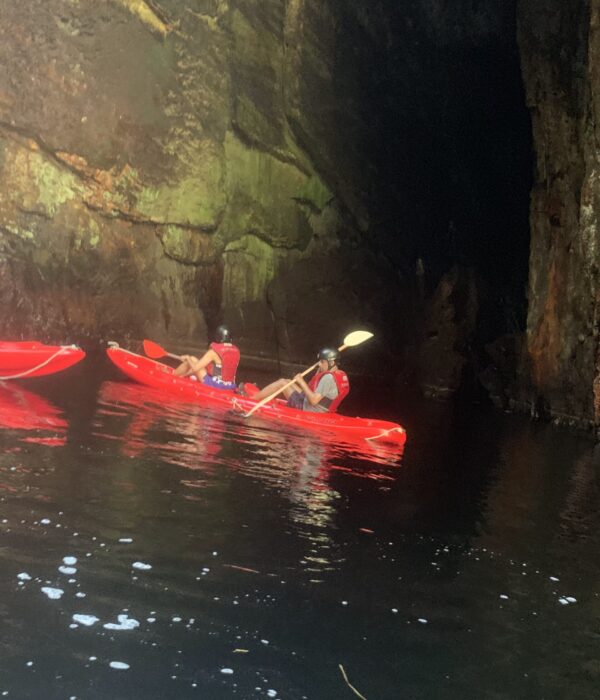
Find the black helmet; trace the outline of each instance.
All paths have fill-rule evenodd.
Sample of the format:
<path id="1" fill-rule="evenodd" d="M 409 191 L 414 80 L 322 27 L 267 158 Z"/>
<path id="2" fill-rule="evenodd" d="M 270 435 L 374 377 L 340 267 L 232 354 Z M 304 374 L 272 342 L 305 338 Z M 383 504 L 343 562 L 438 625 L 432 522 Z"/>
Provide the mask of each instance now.
<path id="1" fill-rule="evenodd" d="M 319 360 L 327 360 L 330 367 L 334 364 L 339 360 L 340 354 L 337 349 L 327 348 L 322 348 L 319 352 L 317 356 Z"/>
<path id="2" fill-rule="evenodd" d="M 214 336 L 216 342 L 221 343 L 232 343 L 232 337 L 230 332 L 228 328 L 224 325 L 220 325 L 216 330 Z"/>

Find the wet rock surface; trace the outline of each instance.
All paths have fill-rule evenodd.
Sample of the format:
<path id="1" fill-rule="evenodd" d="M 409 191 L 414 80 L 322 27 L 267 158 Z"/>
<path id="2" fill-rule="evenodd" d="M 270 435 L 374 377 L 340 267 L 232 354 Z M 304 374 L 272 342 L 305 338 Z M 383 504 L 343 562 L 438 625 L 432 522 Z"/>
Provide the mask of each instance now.
<path id="1" fill-rule="evenodd" d="M 450 9 L 441 3 L 348 2 L 223 0 L 94 3 L 90 0 L 34 0 L 4 8 L 0 29 L 0 60 L 8 69 L 0 75 L 0 292 L 7 303 L 0 321 L 0 336 L 97 343 L 112 338 L 126 345 L 144 336 L 195 349 L 219 321 L 230 323 L 245 354 L 295 361 L 311 357 L 316 346 L 339 343 L 347 331 L 363 326 L 375 331 L 376 341 L 349 362 L 365 373 L 409 373 L 444 396 L 457 390 L 477 344 L 481 347 L 506 330 L 501 322 L 483 334 L 480 325 L 500 296 L 519 300 L 526 279 L 528 186 L 518 179 L 528 161 L 528 117 L 522 99 L 513 4 L 459 2 Z M 454 269 L 469 270 L 488 281 L 488 293 L 468 309 L 451 299 L 445 313 L 442 291 Z M 530 15 L 522 19 L 522 38 L 534 21 Z"/>

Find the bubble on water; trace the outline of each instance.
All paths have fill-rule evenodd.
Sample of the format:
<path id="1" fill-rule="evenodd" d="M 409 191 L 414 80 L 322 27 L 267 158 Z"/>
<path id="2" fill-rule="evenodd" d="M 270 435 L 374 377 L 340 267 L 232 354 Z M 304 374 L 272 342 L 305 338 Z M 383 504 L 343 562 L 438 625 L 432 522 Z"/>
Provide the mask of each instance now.
<path id="1" fill-rule="evenodd" d="M 575 598 L 571 596 L 563 596 L 558 599 L 558 602 L 563 605 L 566 605 L 571 604 L 577 602 Z"/>
<path id="2" fill-rule="evenodd" d="M 140 570 L 149 570 L 153 567 L 149 564 L 148 564 L 141 562 L 137 561 L 132 564 L 132 568 Z"/>
<path id="3" fill-rule="evenodd" d="M 560 579 L 554 576 L 550 576 L 549 579 L 550 580 L 554 582 L 558 582 Z"/>
<path id="4" fill-rule="evenodd" d="M 500 599 L 507 600 L 508 600 L 508 596 L 504 594 L 500 594 Z"/>
<path id="5" fill-rule="evenodd" d="M 176 616 L 172 618 L 172 622 L 177 622 L 175 623 L 181 622 L 182 618 L 177 616 Z"/>
<path id="6" fill-rule="evenodd" d="M 154 623 L 156 620 L 156 618 L 152 617 L 148 617 L 147 620 L 150 623 Z"/>
<path id="7" fill-rule="evenodd" d="M 96 661 L 97 659 L 97 657 L 95 656 L 90 656 L 89 659 L 89 661 Z"/>
<path id="8" fill-rule="evenodd" d="M 33 661 L 29 661 L 25 664 L 29 667 L 33 666 Z"/>
<path id="9" fill-rule="evenodd" d="M 233 669 L 229 668 L 223 668 L 219 671 L 223 674 L 230 675 L 234 673 Z"/>
<path id="10" fill-rule="evenodd" d="M 124 538 L 126 537 L 118 539 L 119 543 L 132 543 L 134 539 L 130 538 Z"/>
<path id="11" fill-rule="evenodd" d="M 67 556 L 63 557 L 63 564 L 67 565 L 68 566 L 74 566 L 77 562 L 78 561 L 76 557 L 72 556 Z"/>
<path id="12" fill-rule="evenodd" d="M 42 587 L 41 590 L 48 598 L 53 600 L 60 599 L 64 593 L 62 589 L 50 587 Z"/>
<path id="13" fill-rule="evenodd" d="M 47 518 L 45 518 L 40 520 L 40 523 L 46 525 L 51 523 L 51 520 Z"/>
<path id="14" fill-rule="evenodd" d="M 271 698 L 275 698 L 277 695 L 277 691 L 273 689 L 268 689 L 267 692 L 267 696 Z"/>
<path id="15" fill-rule="evenodd" d="M 127 663 L 119 661 L 111 661 L 109 664 L 110 667 L 117 670 L 127 670 L 131 667 Z"/>
<path id="16" fill-rule="evenodd" d="M 27 581 L 31 580 L 32 577 L 27 573 L 26 572 L 22 572 L 17 575 L 17 578 L 21 581 Z"/>
<path id="17" fill-rule="evenodd" d="M 74 567 L 68 566 L 59 566 L 58 569 L 60 572 L 66 575 L 71 575 L 75 574 L 78 570 Z"/>
<path id="18" fill-rule="evenodd" d="M 87 626 L 91 626 L 98 622 L 99 622 L 99 618 L 93 615 L 81 614 L 73 614 L 72 619 L 76 622 L 82 625 Z"/>
<path id="19" fill-rule="evenodd" d="M 86 594 L 82 592 L 78 592 L 74 595 L 78 598 L 85 598 L 86 596 Z"/>
<path id="20" fill-rule="evenodd" d="M 140 624 L 136 619 L 130 618 L 125 614 L 119 614 L 117 617 L 118 623 L 107 623 L 102 626 L 106 629 L 115 630 L 119 631 L 136 629 Z"/>
<path id="21" fill-rule="evenodd" d="M 418 622 L 422 624 L 428 624 L 428 620 L 424 618 L 418 618 Z"/>

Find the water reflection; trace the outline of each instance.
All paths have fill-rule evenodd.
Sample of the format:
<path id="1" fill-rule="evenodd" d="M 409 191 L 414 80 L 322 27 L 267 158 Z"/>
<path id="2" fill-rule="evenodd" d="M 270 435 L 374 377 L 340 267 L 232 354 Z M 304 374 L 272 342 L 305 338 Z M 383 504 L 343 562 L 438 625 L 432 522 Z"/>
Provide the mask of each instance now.
<path id="1" fill-rule="evenodd" d="M 44 444 L 48 446 L 59 446 L 65 444 L 68 424 L 59 408 L 43 397 L 25 389 L 17 383 L 0 382 L 0 428 L 23 432 L 27 434 L 21 437 L 21 441 Z"/>
<path id="2" fill-rule="evenodd" d="M 307 553 L 303 560 L 307 571 L 317 572 L 330 567 L 332 558 L 328 550 L 331 545 L 330 533 L 336 514 L 340 493 L 331 483 L 333 475 L 337 479 L 350 477 L 387 482 L 393 481 L 402 457 L 400 450 L 387 450 L 378 445 L 341 443 L 323 439 L 313 434 L 275 430 L 272 423 L 259 420 L 247 421 L 233 413 L 227 414 L 165 397 L 162 393 L 135 384 L 107 381 L 100 388 L 94 431 L 96 437 L 119 441 L 121 454 L 127 457 L 142 459 L 145 455 L 194 472 L 181 478 L 180 485 L 184 487 L 183 497 L 189 500 L 201 500 L 197 490 L 211 487 L 216 469 L 224 468 L 253 480 L 286 496 L 290 504 L 288 516 L 299 536 L 308 541 Z"/>
<path id="3" fill-rule="evenodd" d="M 285 428 L 274 430 L 272 422 L 257 420 L 248 422 L 233 412 L 226 413 L 168 397 L 160 392 L 135 384 L 107 381 L 101 386 L 94 430 L 96 436 L 115 439 L 115 427 L 125 419 L 126 424 L 119 434 L 123 454 L 132 457 L 159 452 L 164 461 L 191 469 L 212 469 L 215 463 L 224 463 L 230 467 L 280 484 L 282 473 L 297 473 L 301 483 L 296 488 L 291 485 L 296 477 L 289 482 L 291 491 L 318 486 L 331 470 L 339 470 L 358 477 L 373 479 L 393 479 L 389 471 L 400 466 L 403 450 L 362 441 L 352 443 L 335 441 Z M 239 460 L 239 449 L 247 459 Z M 235 454 L 231 459 L 232 444 Z"/>
<path id="4" fill-rule="evenodd" d="M 94 423 L 94 436 L 120 441 L 122 455 L 132 458 L 140 458 L 146 455 L 160 456 L 165 462 L 197 471 L 211 471 L 220 450 L 222 437 L 225 427 L 223 423 L 204 414 L 198 406 L 171 401 L 160 392 L 133 384 L 107 381 L 101 385 L 98 401 L 99 406 Z"/>
<path id="5" fill-rule="evenodd" d="M 564 506 L 561 513 L 561 523 L 564 535 L 573 540 L 581 538 L 586 538 L 597 533 L 600 517 L 600 444 L 596 444 L 592 449 L 583 453 L 575 463 Z"/>
<path id="6" fill-rule="evenodd" d="M 65 430 L 63 416 L 55 410 L 29 417 L 26 426 L 0 429 L 0 630 L 0 697 L 109 699 L 118 698 L 311 698 L 317 700 L 342 697 L 348 690 L 336 670 L 341 662 L 365 697 L 452 700 L 456 698 L 595 697 L 600 676 L 597 669 L 598 453 L 588 442 L 518 419 L 435 406 L 411 417 L 413 428 L 405 463 L 296 432 L 280 432 L 272 422 L 242 419 L 176 401 L 129 383 L 108 382 L 77 400 L 61 387 L 53 399 L 68 412 L 70 440 L 59 450 L 20 440 Z M 12 395 L 8 421 L 14 421 L 14 405 L 33 405 Z"/>

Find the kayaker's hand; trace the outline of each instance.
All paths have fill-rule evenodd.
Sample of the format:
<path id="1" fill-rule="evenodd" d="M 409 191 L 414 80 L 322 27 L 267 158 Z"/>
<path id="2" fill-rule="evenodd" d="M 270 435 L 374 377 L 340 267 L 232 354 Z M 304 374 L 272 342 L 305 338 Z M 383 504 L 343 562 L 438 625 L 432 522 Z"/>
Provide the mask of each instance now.
<path id="1" fill-rule="evenodd" d="M 298 373 L 299 374 L 296 374 L 294 378 L 294 382 L 303 387 L 307 386 L 302 374 Z"/>

